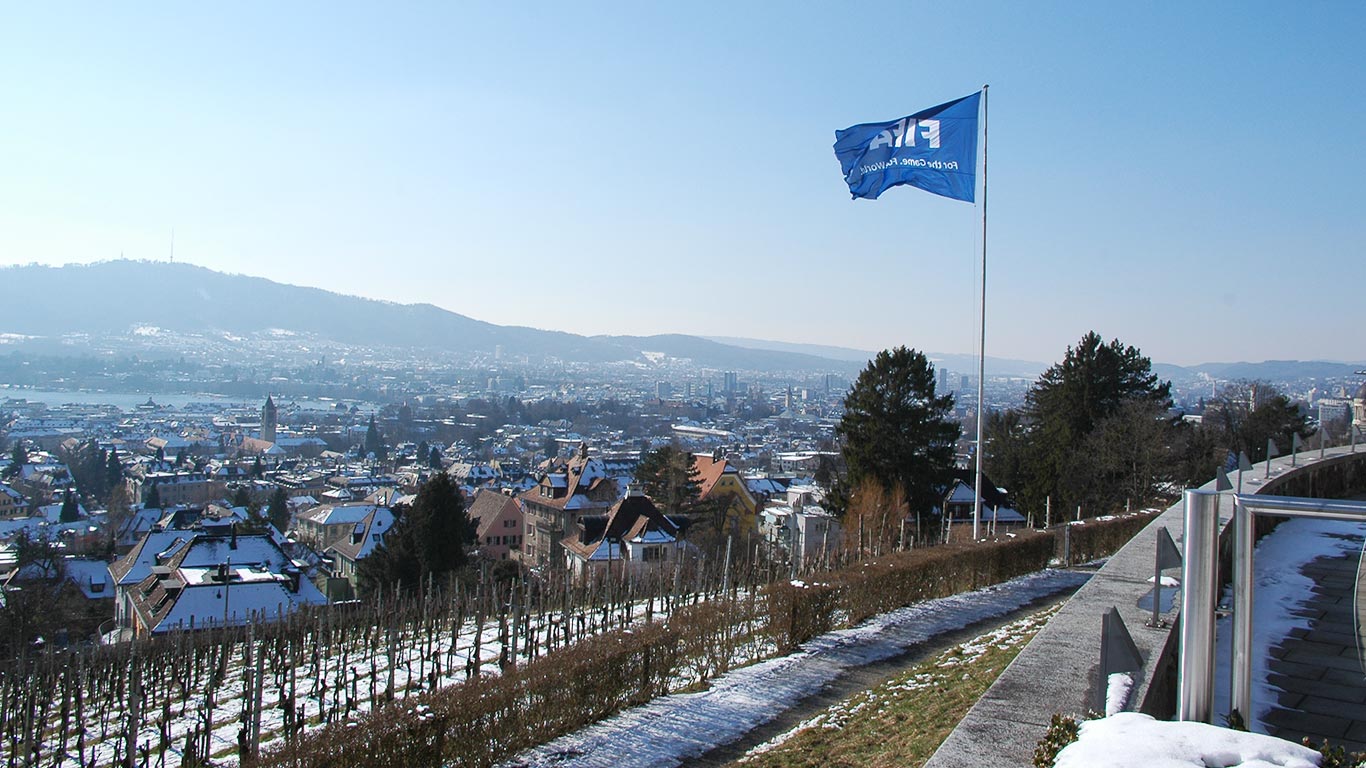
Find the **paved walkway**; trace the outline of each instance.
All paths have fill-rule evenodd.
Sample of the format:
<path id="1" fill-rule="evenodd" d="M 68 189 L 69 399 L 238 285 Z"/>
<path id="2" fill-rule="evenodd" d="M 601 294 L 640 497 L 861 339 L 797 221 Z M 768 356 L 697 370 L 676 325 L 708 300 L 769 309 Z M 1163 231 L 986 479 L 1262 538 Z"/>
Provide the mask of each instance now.
<path id="1" fill-rule="evenodd" d="M 1300 572 L 1314 581 L 1313 597 L 1299 614 L 1311 620 L 1308 627 L 1292 629 L 1288 637 L 1272 650 L 1268 666 L 1268 682 L 1282 690 L 1276 708 L 1261 718 L 1269 734 L 1298 742 L 1305 736 L 1316 746 L 1326 739 L 1351 751 L 1366 751 L 1366 671 L 1362 663 L 1361 607 L 1360 595 L 1366 596 L 1366 581 L 1359 580 L 1360 550 L 1340 555 L 1320 557 L 1303 567 Z"/>

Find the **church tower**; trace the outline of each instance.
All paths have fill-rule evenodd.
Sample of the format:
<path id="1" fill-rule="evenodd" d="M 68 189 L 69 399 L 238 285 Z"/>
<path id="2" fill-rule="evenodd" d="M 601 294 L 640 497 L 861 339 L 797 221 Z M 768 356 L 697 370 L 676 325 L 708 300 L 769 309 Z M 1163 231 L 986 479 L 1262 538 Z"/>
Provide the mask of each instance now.
<path id="1" fill-rule="evenodd" d="M 277 420 L 278 416 L 277 409 L 269 394 L 262 408 L 261 419 L 261 439 L 267 442 L 275 443 L 276 439 Z"/>

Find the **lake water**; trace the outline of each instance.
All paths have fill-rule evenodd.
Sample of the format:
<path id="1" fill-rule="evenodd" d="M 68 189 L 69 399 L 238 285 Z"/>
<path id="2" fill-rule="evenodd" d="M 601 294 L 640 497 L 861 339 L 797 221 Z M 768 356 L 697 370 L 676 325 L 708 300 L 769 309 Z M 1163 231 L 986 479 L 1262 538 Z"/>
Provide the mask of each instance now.
<path id="1" fill-rule="evenodd" d="M 208 393 L 110 392 L 104 391 L 63 391 L 31 389 L 0 385 L 0 403 L 9 398 L 45 403 L 50 407 L 66 404 L 113 405 L 125 411 L 131 411 L 146 403 L 149 397 L 158 405 L 180 409 L 191 403 L 209 403 L 225 406 L 240 406 L 259 409 L 264 400 L 251 400 Z M 331 411 L 338 401 L 277 398 L 275 403 L 280 406 L 295 404 L 306 410 Z M 373 404 L 345 402 L 348 406 L 357 404 L 363 409 L 374 409 Z"/>

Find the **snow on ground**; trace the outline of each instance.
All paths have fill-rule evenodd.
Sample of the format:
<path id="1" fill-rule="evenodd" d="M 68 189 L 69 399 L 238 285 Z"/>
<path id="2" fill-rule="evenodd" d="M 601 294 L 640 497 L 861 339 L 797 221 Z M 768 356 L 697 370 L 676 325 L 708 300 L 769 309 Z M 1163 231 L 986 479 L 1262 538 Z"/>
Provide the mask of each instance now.
<path id="1" fill-rule="evenodd" d="M 524 752 L 503 765 L 530 768 L 603 766 L 607 768 L 674 766 L 734 740 L 811 695 L 845 671 L 898 655 L 919 643 L 993 617 L 1004 615 L 1040 598 L 1081 585 L 1090 575 L 1068 571 L 1046 571 L 977 591 L 926 602 L 875 617 L 856 627 L 827 633 L 803 645 L 800 651 L 735 670 L 714 680 L 707 691 L 665 696 L 569 735 Z"/>
<path id="2" fill-rule="evenodd" d="M 1248 723 L 1251 730 L 1264 731 L 1263 717 L 1275 707 L 1281 689 L 1269 684 L 1267 663 L 1273 649 L 1295 628 L 1307 628 L 1311 622 L 1300 611 L 1313 597 L 1313 580 L 1300 572 L 1303 567 L 1319 557 L 1361 552 L 1366 531 L 1366 523 L 1344 521 L 1296 518 L 1284 522 L 1257 543 L 1254 558 L 1252 702 L 1253 715 Z M 1217 622 L 1216 674 L 1214 709 L 1217 717 L 1229 713 L 1232 619 L 1226 616 Z M 1226 600 L 1231 604 L 1232 596 L 1228 590 Z"/>
<path id="3" fill-rule="evenodd" d="M 1107 679 L 1106 710 L 1105 715 L 1110 716 L 1122 712 L 1127 705 L 1134 681 L 1131 675 L 1123 672 L 1109 674 Z"/>
<path id="4" fill-rule="evenodd" d="M 1056 759 L 1055 768 L 1170 768 L 1219 766 L 1223 768 L 1313 768 L 1319 765 L 1320 754 L 1315 750 L 1267 735 L 1236 731 L 1201 723 L 1157 721 L 1146 714 L 1127 712 L 1082 723 L 1078 740 L 1061 750 Z"/>
<path id="5" fill-rule="evenodd" d="M 1044 625 L 1057 611 L 1061 604 L 1056 605 L 999 627 L 941 653 L 933 662 L 934 671 L 910 674 L 903 679 L 890 681 L 846 699 L 764 743 L 751 748 L 737 763 L 746 763 L 751 758 L 772 750 L 807 729 L 840 730 L 857 714 L 870 708 L 876 709 L 894 701 L 902 694 L 945 684 L 947 678 L 959 676 L 957 670 L 974 663 L 992 648 L 1008 648 L 1022 643 Z"/>

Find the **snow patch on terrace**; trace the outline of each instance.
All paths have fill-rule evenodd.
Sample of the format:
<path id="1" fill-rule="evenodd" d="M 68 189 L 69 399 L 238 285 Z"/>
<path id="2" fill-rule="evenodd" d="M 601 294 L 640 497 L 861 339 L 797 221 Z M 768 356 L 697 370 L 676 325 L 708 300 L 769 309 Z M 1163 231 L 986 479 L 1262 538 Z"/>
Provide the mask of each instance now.
<path id="1" fill-rule="evenodd" d="M 1090 574 L 1049 570 L 973 592 L 925 602 L 877 616 L 855 627 L 831 632 L 809 641 L 797 652 L 732 671 L 714 680 L 711 689 L 696 693 L 668 695 L 518 755 L 502 765 L 519 768 L 600 766 L 607 768 L 673 766 L 739 738 L 814 693 L 847 670 L 896 656 L 914 645 L 983 620 L 1007 614 L 1038 599 L 1085 583 Z"/>
<path id="2" fill-rule="evenodd" d="M 1060 751 L 1054 768 L 1170 768 L 1220 766 L 1224 768 L 1314 768 L 1319 765 L 1320 754 L 1315 750 L 1267 735 L 1236 731 L 1202 723 L 1158 721 L 1145 714 L 1129 712 L 1082 723 L 1078 740 Z"/>
<path id="3" fill-rule="evenodd" d="M 1336 557 L 1360 552 L 1366 533 L 1366 523 L 1319 519 L 1295 518 L 1284 522 L 1258 542 L 1255 553 L 1252 659 L 1252 714 L 1248 727 L 1254 731 L 1266 730 L 1262 719 L 1276 706 L 1281 689 L 1268 682 L 1270 653 L 1297 628 L 1307 628 L 1311 621 L 1302 610 L 1313 598 L 1314 581 L 1300 572 L 1302 568 L 1320 557 Z M 1217 622 L 1216 672 L 1214 706 L 1216 717 L 1230 711 L 1231 618 L 1226 616 Z M 1232 602 L 1231 587 L 1225 594 L 1226 602 Z"/>

